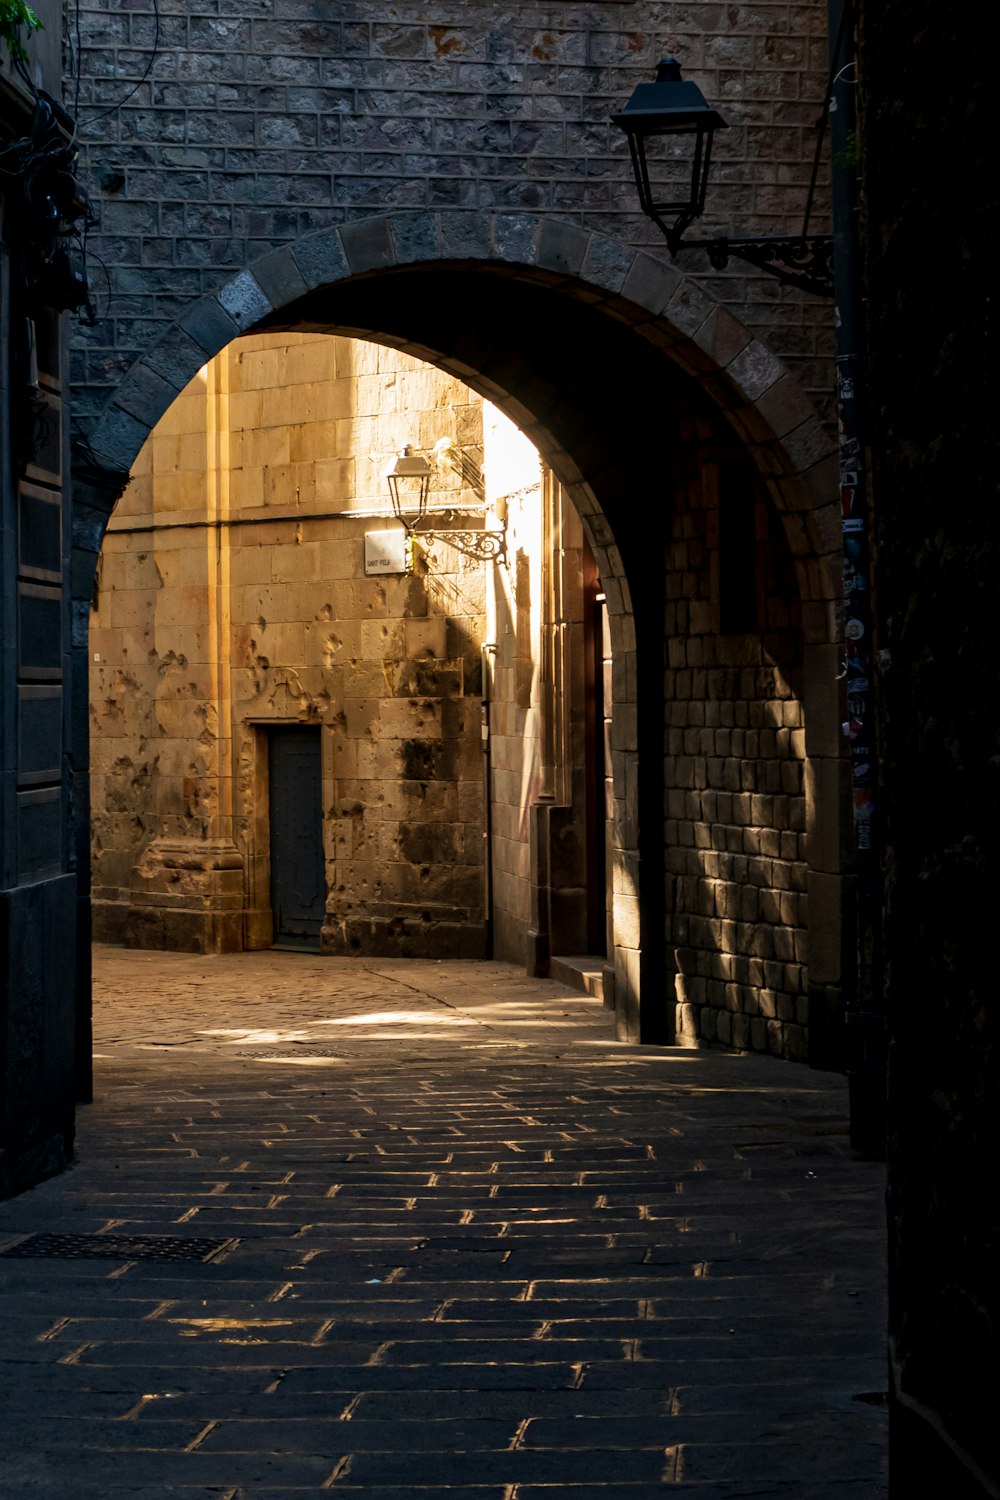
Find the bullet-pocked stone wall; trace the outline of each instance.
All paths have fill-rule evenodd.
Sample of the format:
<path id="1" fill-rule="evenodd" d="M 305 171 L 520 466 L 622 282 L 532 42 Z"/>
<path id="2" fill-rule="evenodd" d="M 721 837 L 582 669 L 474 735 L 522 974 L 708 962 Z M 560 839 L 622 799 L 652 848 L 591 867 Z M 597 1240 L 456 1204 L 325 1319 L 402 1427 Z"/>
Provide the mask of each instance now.
<path id="1" fill-rule="evenodd" d="M 665 706 L 667 927 L 674 974 L 677 1039 L 713 1041 L 803 1060 L 808 1056 L 808 924 L 802 623 L 794 572 L 780 525 L 762 489 L 738 462 L 731 466 L 703 423 L 689 422 L 674 500 L 667 559 Z M 736 491 L 719 504 L 725 485 Z"/>
<path id="2" fill-rule="evenodd" d="M 638 213 L 625 138 L 609 121 L 664 53 L 672 53 L 730 122 L 717 138 L 708 212 L 698 232 L 794 234 L 802 223 L 827 72 L 825 0 L 758 0 L 754 5 L 632 0 L 585 4 L 446 0 L 431 12 L 414 0 L 333 7 L 292 0 L 192 0 L 154 10 L 153 1 L 81 0 L 69 33 L 70 98 L 79 97 L 81 164 L 101 220 L 90 240 L 99 323 L 76 338 L 75 402 L 84 420 L 100 412 L 124 371 L 195 301 L 268 252 L 316 230 L 405 209 L 431 210 L 456 219 L 502 211 L 545 216 L 666 256 L 658 231 Z M 786 361 L 804 389 L 829 401 L 832 327 L 827 305 L 736 262 L 720 274 L 693 250 L 678 261 Z M 828 228 L 825 176 L 821 171 L 811 228 Z"/>
<path id="3" fill-rule="evenodd" d="M 153 946 L 227 950 L 271 942 L 266 735 L 275 725 L 317 725 L 322 733 L 326 913 L 321 934 L 324 950 L 471 956 L 484 950 L 484 792 L 479 730 L 485 581 L 483 569 L 442 539 L 415 541 L 413 572 L 365 575 L 365 532 L 394 528 L 383 471 L 407 438 L 424 450 L 449 437 L 466 466 L 442 461 L 433 478 L 431 504 L 456 507 L 443 524 L 483 524 L 481 499 L 467 485 L 482 460 L 482 401 L 460 382 L 394 350 L 346 339 L 313 335 L 262 335 L 241 340 L 211 361 L 165 414 L 144 447 L 105 540 L 91 631 L 95 915 L 99 936 Z"/>

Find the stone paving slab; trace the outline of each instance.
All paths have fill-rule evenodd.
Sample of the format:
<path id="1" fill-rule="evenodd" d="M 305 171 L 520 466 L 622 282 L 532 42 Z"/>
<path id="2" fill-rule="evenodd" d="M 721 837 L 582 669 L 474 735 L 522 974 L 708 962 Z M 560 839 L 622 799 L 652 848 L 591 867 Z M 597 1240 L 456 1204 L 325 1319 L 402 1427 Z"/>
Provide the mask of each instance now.
<path id="1" fill-rule="evenodd" d="M 333 1492 L 376 1500 L 544 1500 L 564 1491 L 578 1500 L 657 1495 L 872 1500 L 884 1494 L 882 1171 L 849 1151 L 844 1080 L 761 1057 L 620 1045 L 600 1004 L 502 964 L 350 961 L 276 952 L 211 958 L 98 949 L 95 1060 L 98 1102 L 81 1112 L 78 1160 L 70 1172 L 0 1207 L 0 1251 L 33 1232 L 219 1239 L 226 1244 L 210 1261 L 0 1257 L 0 1395 L 9 1431 L 0 1456 L 0 1496 L 273 1499 Z"/>

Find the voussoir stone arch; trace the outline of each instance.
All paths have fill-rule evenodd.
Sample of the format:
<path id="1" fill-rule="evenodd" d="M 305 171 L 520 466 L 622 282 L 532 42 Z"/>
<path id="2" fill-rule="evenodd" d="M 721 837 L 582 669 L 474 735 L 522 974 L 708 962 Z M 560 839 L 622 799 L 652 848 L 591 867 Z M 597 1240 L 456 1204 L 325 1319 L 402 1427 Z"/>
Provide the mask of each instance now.
<path id="1" fill-rule="evenodd" d="M 127 473 L 155 423 L 201 366 L 239 335 L 260 325 L 318 289 L 355 279 L 425 267 L 462 269 L 516 278 L 589 302 L 659 348 L 700 386 L 738 435 L 773 494 L 796 559 L 805 601 L 830 602 L 837 596 L 839 531 L 835 444 L 807 394 L 771 349 L 751 332 L 697 279 L 683 274 L 670 263 L 607 236 L 543 216 L 466 211 L 400 212 L 318 231 L 271 252 L 193 304 L 129 370 L 96 424 L 90 440 L 97 459 L 110 470 Z M 583 499 L 582 487 L 570 464 L 555 465 Z"/>
<path id="2" fill-rule="evenodd" d="M 835 713 L 828 707 L 837 654 L 835 609 L 841 574 L 836 445 L 805 392 L 777 357 L 697 280 L 658 258 L 603 235 L 539 215 L 458 212 L 389 214 L 319 231 L 270 252 L 192 304 L 132 366 L 90 434 L 90 458 L 122 482 L 156 423 L 204 364 L 246 331 L 323 330 L 392 344 L 455 375 L 497 404 L 531 437 L 569 492 L 590 536 L 607 596 L 613 647 L 612 698 L 616 705 L 613 857 L 632 884 L 614 895 L 613 937 L 616 1005 L 621 1036 L 665 1040 L 670 1036 L 660 951 L 666 876 L 653 838 L 639 880 L 640 824 L 656 828 L 664 804 L 663 701 L 638 689 L 663 670 L 663 578 L 655 558 L 650 562 L 643 523 L 643 492 L 660 473 L 659 423 L 665 404 L 689 387 L 724 421 L 768 488 L 787 538 L 802 601 L 803 708 L 811 735 L 805 774 L 825 791 L 806 798 L 806 840 L 821 855 L 819 877 L 836 880 L 840 812 Z M 819 951 L 835 951 L 838 928 L 817 918 L 810 927 Z M 84 546 L 96 553 L 108 510 L 96 503 Z M 637 445 L 633 454 L 619 446 L 630 433 Z"/>

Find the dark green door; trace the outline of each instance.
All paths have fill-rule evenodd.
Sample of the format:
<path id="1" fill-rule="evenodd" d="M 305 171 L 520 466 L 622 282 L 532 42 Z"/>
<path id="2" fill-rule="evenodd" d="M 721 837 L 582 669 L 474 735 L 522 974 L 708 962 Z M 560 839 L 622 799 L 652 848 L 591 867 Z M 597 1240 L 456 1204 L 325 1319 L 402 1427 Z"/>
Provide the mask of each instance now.
<path id="1" fill-rule="evenodd" d="M 271 891 L 275 944 L 318 948 L 325 905 L 325 879 L 322 828 L 322 785 L 320 729 L 309 725 L 274 728 L 269 733 L 269 768 Z"/>

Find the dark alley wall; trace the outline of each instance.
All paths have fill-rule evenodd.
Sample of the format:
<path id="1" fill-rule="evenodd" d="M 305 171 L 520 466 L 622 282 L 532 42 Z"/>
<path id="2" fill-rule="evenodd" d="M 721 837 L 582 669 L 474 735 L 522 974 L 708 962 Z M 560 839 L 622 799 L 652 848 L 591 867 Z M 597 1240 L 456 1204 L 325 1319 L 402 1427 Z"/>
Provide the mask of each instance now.
<path id="1" fill-rule="evenodd" d="M 60 154 L 69 137 L 58 124 L 45 127 L 27 83 L 14 74 L 5 43 L 0 43 L 0 148 L 5 152 L 0 187 L 0 710 L 0 1197 L 66 1165 L 74 1138 L 74 931 L 78 915 L 72 844 L 65 827 L 73 790 L 65 731 L 71 709 L 68 664 L 69 501 L 63 437 L 69 422 L 63 401 L 67 375 L 64 321 L 53 303 L 58 298 L 39 270 L 43 246 L 53 248 L 38 225 L 25 184 L 30 174 L 45 187 L 45 159 L 66 165 Z M 58 49 L 49 36 L 60 31 L 59 6 L 47 0 L 37 7 L 46 26 L 39 49 L 32 42 L 27 73 L 58 99 L 60 88 Z"/>
<path id="2" fill-rule="evenodd" d="M 893 1495 L 996 1496 L 1000 1487 L 992 1377 L 1000 1302 L 1000 1205 L 995 1149 L 1000 1078 L 998 1038 L 996 880 L 998 666 L 995 584 L 1000 573 L 997 478 L 1000 471 L 995 406 L 995 251 L 998 202 L 992 144 L 994 87 L 986 66 L 969 68 L 969 7 L 947 12 L 925 0 L 904 7 L 864 4 L 862 66 L 873 489 L 877 546 L 876 600 L 881 667 L 881 737 L 890 1066 L 889 1206 L 892 1352 L 894 1371 Z M 958 197 L 954 175 L 959 162 L 970 195 Z"/>

